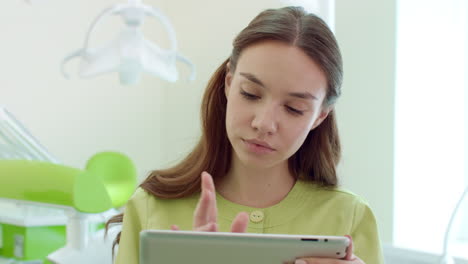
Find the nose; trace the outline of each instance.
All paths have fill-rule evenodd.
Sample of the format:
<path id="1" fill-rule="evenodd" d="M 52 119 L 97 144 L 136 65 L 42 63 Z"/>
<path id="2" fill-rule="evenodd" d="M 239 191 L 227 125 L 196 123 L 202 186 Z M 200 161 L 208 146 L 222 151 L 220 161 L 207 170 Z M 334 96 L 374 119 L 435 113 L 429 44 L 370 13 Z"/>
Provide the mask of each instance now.
<path id="1" fill-rule="evenodd" d="M 271 135 L 275 133 L 278 129 L 278 115 L 274 106 L 268 106 L 264 105 L 258 107 L 255 112 L 253 119 L 251 123 L 252 128 L 263 136 L 264 135 Z"/>

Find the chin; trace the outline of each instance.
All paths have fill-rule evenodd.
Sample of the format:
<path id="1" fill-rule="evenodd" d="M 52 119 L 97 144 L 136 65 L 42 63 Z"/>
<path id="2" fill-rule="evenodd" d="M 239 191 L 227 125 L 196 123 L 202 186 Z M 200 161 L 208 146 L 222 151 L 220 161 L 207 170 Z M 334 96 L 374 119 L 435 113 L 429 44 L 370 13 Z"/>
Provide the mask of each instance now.
<path id="1" fill-rule="evenodd" d="M 243 166 L 247 167 L 251 167 L 257 169 L 265 169 L 270 168 L 274 166 L 279 163 L 278 161 L 274 159 L 270 156 L 270 157 L 262 155 L 257 155 L 250 153 L 246 153 L 241 150 L 242 151 L 235 151 L 234 156 L 235 154 L 237 159 Z"/>

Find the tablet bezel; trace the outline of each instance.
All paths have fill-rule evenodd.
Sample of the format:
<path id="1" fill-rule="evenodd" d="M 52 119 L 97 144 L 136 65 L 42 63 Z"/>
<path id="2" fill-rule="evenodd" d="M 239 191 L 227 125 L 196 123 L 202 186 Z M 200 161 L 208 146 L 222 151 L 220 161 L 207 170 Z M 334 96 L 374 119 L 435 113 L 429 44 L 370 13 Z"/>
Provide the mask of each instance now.
<path id="1" fill-rule="evenodd" d="M 157 230 L 143 230 L 140 234 L 140 264 L 166 263 L 177 264 L 187 263 L 187 259 L 198 259 L 193 263 L 218 264 L 221 257 L 228 256 L 228 259 L 223 259 L 223 263 L 236 263 L 247 260 L 252 263 L 261 264 L 272 264 L 272 257 L 278 263 L 288 263 L 300 257 L 323 257 L 339 259 L 346 257 L 346 250 L 350 243 L 349 237 L 339 236 L 301 235 L 269 234 L 246 233 L 212 232 Z M 177 259 L 184 259 L 179 263 Z"/>

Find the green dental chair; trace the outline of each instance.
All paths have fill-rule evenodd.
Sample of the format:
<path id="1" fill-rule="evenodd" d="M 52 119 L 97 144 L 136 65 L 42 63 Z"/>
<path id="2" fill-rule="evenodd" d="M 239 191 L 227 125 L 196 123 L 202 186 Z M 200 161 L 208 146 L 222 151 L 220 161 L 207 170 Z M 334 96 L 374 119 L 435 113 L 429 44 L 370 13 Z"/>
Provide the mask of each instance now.
<path id="1" fill-rule="evenodd" d="M 16 256 L 17 263 L 47 263 L 71 264 L 76 263 L 112 263 L 111 247 L 113 236 L 105 237 L 102 229 L 98 231 L 92 230 L 91 219 L 101 214 L 124 205 L 134 192 L 137 182 L 137 174 L 135 166 L 130 159 L 121 153 L 113 152 L 103 152 L 95 155 L 89 159 L 85 169 L 78 169 L 58 164 L 47 155 L 39 155 L 46 153 L 40 144 L 4 109 L 0 107 L 0 202 L 53 208 L 57 208 L 66 215 L 66 241 L 62 241 L 64 246 L 52 252 L 42 253 L 37 256 L 30 255 L 26 252 L 20 252 L 24 258 L 20 259 Z M 11 244 L 22 243 L 33 243 L 26 238 L 13 241 L 6 241 L 1 237 L 2 233 L 0 228 L 0 255 L 15 258 Z M 44 235 L 34 242 L 37 247 L 51 243 L 58 237 Z M 0 206 L 0 215 L 9 215 L 8 211 L 2 211 Z"/>
<path id="2" fill-rule="evenodd" d="M 88 162 L 85 171 L 60 165 L 39 161 L 17 160 L 0 160 L 0 199 L 5 199 L 55 207 L 64 209 L 67 213 L 68 220 L 66 228 L 66 243 L 65 247 L 47 256 L 52 263 L 102 263 L 102 256 L 106 255 L 110 256 L 111 248 L 102 248 L 107 252 L 96 252 L 92 254 L 89 250 L 93 251 L 97 248 L 88 248 L 91 237 L 90 227 L 87 218 L 93 214 L 105 212 L 111 209 L 123 206 L 133 193 L 136 185 L 136 171 L 131 161 L 125 156 L 119 153 L 105 152 L 94 155 Z M 104 236 L 101 240 L 104 244 Z"/>

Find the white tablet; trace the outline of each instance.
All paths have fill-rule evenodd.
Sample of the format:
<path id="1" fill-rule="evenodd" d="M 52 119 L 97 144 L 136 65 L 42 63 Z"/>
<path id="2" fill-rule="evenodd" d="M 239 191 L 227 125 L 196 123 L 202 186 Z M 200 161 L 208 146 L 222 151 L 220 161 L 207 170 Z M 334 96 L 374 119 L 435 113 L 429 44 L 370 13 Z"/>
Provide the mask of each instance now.
<path id="1" fill-rule="evenodd" d="M 345 258 L 346 250 L 350 242 L 347 237 L 329 236 L 291 235 L 263 234 L 241 233 L 209 232 L 154 230 L 145 230 L 140 233 L 140 264 L 238 264 L 277 264 L 294 263 L 295 258 L 305 257 Z"/>

